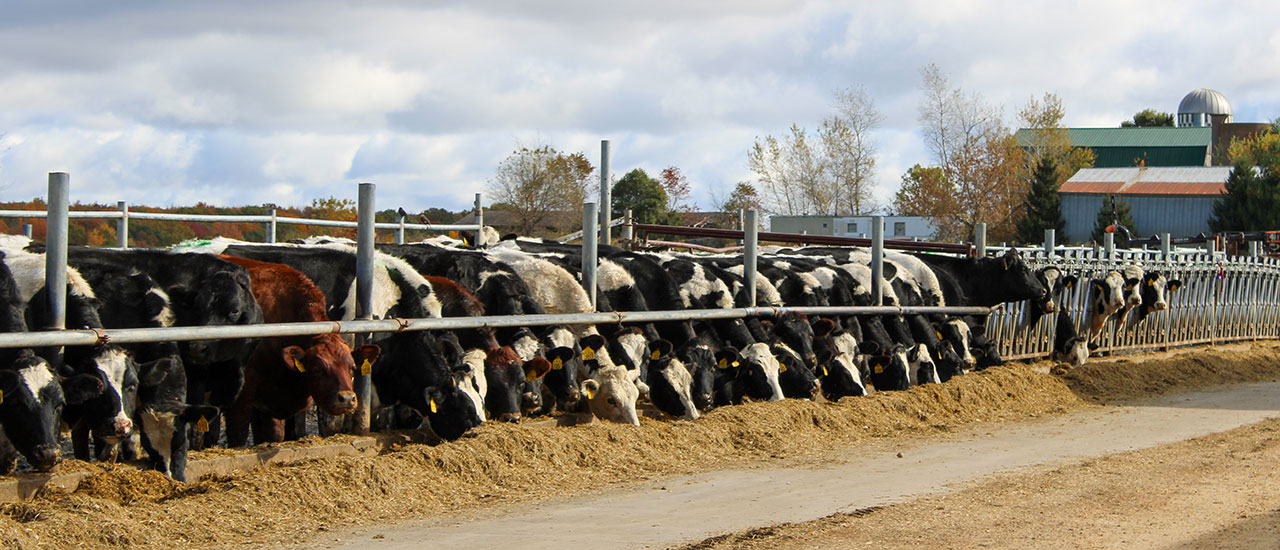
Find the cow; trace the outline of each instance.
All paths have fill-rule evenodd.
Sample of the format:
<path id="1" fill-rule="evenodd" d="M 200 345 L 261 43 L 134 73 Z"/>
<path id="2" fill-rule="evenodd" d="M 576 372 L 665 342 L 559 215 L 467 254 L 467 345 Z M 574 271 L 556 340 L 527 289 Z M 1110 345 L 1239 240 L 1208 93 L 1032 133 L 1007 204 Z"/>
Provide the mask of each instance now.
<path id="1" fill-rule="evenodd" d="M 658 409 L 675 418 L 686 420 L 696 420 L 700 416 L 699 411 L 693 400 L 692 389 L 693 378 L 683 361 L 672 355 L 672 344 L 664 340 L 659 340 L 651 344 L 652 351 L 647 380 L 651 400 Z"/>
<path id="2" fill-rule="evenodd" d="M 16 471 L 19 454 L 37 471 L 50 471 L 61 457 L 58 435 L 64 405 L 80 403 L 100 394 L 103 388 L 101 380 L 85 373 L 61 381 L 46 360 L 29 348 L 0 348 L 0 454 L 0 473 L 8 474 Z M 0 261 L 0 333 L 26 332 L 25 302 L 6 263 Z"/>
<path id="3" fill-rule="evenodd" d="M 637 385 L 637 373 L 613 363 L 602 337 L 596 333 L 585 337 L 581 340 L 583 365 L 590 373 L 580 384 L 581 391 L 593 416 L 607 421 L 626 424 L 639 425 L 639 417 L 636 411 L 636 404 L 640 391 Z"/>
<path id="4" fill-rule="evenodd" d="M 311 336 L 262 338 L 246 367 L 243 386 L 227 413 L 227 443 L 233 447 L 247 445 L 250 424 L 252 424 L 255 443 L 284 441 L 285 420 L 304 410 L 313 400 L 317 407 L 331 415 L 342 415 L 354 411 L 357 403 L 352 381 L 356 364 L 351 349 L 338 334 L 328 333 Z M 327 320 L 325 297 L 315 284 L 301 272 L 289 266 L 220 254 L 219 258 L 245 268 L 249 272 L 252 291 L 267 323 L 316 322 Z"/>
<path id="5" fill-rule="evenodd" d="M 195 433 L 206 433 L 211 422 L 216 422 L 220 413 L 216 407 L 204 405 L 188 405 L 186 397 L 187 386 L 186 375 L 179 359 L 174 355 L 139 365 L 138 406 L 134 414 L 136 425 L 141 433 L 141 446 L 148 454 L 152 468 L 179 481 L 186 481 L 185 471 L 189 446 L 188 427 L 195 426 Z"/>
<path id="6" fill-rule="evenodd" d="M 1169 305 L 1165 294 L 1175 292 L 1181 288 L 1182 282 L 1176 279 L 1169 280 L 1164 274 L 1157 272 L 1147 272 L 1144 276 L 1141 285 L 1141 304 L 1137 309 L 1137 313 L 1134 318 L 1134 324 L 1139 323 L 1147 318 L 1151 313 L 1166 310 Z"/>
<path id="7" fill-rule="evenodd" d="M 1031 300 L 1028 314 L 1024 319 L 1024 325 L 1029 328 L 1035 327 L 1043 316 L 1055 312 L 1066 290 L 1072 289 L 1078 280 L 1077 276 L 1064 274 L 1060 268 L 1053 266 L 1047 266 L 1036 270 L 1036 276 L 1049 292 L 1042 300 Z"/>
<path id="8" fill-rule="evenodd" d="M 1048 291 L 1016 250 L 1011 248 L 999 257 L 963 258 L 932 254 L 920 254 L 915 256 L 932 269 L 938 280 L 946 305 L 953 306 L 975 306 L 990 307 L 1001 303 L 1044 299 Z"/>
<path id="9" fill-rule="evenodd" d="M 1087 334 L 1077 330 L 1075 325 L 1065 308 L 1061 308 L 1057 313 L 1053 354 L 1052 359 L 1056 361 L 1067 363 L 1073 366 L 1081 366 L 1086 362 L 1090 354 L 1088 345 L 1089 339 Z"/>
<path id="10" fill-rule="evenodd" d="M 815 336 L 813 347 L 818 358 L 819 368 L 818 372 L 824 397 L 829 401 L 836 401 L 845 396 L 859 396 L 867 394 L 858 362 L 859 355 L 857 338 L 853 333 L 839 328 L 833 319 L 818 319 L 812 324 Z"/>
<path id="11" fill-rule="evenodd" d="M 1089 339 L 1094 340 L 1100 335 L 1103 327 L 1109 318 L 1124 307 L 1126 302 L 1126 281 L 1120 272 L 1112 270 L 1105 273 L 1103 277 L 1093 279 L 1090 286 L 1089 307 Z"/>

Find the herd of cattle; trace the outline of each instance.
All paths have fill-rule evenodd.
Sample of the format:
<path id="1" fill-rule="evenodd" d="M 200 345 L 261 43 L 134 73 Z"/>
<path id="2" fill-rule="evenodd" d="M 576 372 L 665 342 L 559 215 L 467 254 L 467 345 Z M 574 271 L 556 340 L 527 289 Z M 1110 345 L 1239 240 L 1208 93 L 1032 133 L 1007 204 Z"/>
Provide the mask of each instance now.
<path id="1" fill-rule="evenodd" d="M 511 421 L 558 411 L 588 412 L 603 420 L 639 425 L 637 402 L 645 401 L 672 418 L 692 420 L 713 407 L 755 400 L 839 398 L 939 382 L 1002 362 L 994 343 L 984 338 L 982 317 L 915 314 L 807 316 L 792 313 L 777 317 L 582 326 L 547 326 L 383 333 L 361 347 L 344 335 L 193 341 L 118 346 L 103 338 L 101 345 L 60 349 L 0 348 L 0 471 L 13 472 L 20 454 L 35 470 L 46 471 L 59 462 L 61 430 L 70 429 L 73 452 L 79 460 L 139 457 L 139 446 L 157 470 L 183 480 L 188 448 L 280 441 L 305 435 L 307 409 L 314 404 L 321 434 L 337 433 L 357 405 L 353 374 L 372 374 L 374 429 L 427 427 L 448 441 L 487 420 Z M 347 320 L 356 318 L 356 246 L 348 240 L 315 238 L 295 244 L 260 244 L 221 239 L 185 243 L 171 250 L 71 248 L 68 253 L 67 328 L 137 328 Z M 372 314 L 375 319 L 590 312 L 593 306 L 581 282 L 581 247 L 512 237 L 479 249 L 442 237 L 414 244 L 376 246 Z M 646 311 L 745 307 L 753 291 L 760 306 L 872 306 L 870 253 L 858 248 L 775 249 L 759 259 L 756 289 L 745 289 L 741 257 L 644 253 L 602 246 L 599 253 L 597 310 Z M 1179 286 L 1160 275 L 1126 267 L 1089 282 L 1089 318 L 1080 332 L 1055 301 L 1078 281 L 1051 267 L 1034 270 L 1013 250 L 997 257 L 975 258 L 889 252 L 883 264 L 882 298 L 884 305 L 983 306 L 1029 300 L 1028 324 L 1057 311 L 1057 359 L 1081 364 L 1108 317 L 1132 315 L 1135 322 L 1166 306 L 1164 293 Z M 52 327 L 45 287 L 44 246 L 23 237 L 0 237 L 0 296 L 3 306 L 1 333 Z"/>

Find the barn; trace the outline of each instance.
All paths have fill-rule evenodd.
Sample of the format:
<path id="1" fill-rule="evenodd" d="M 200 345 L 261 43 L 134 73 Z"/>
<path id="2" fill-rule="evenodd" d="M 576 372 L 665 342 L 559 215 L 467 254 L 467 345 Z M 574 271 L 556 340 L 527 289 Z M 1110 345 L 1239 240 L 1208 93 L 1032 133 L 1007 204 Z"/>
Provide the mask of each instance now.
<path id="1" fill-rule="evenodd" d="M 1214 201 L 1225 188 L 1225 182 L 1232 168 L 1228 166 L 1149 167 L 1081 169 L 1059 188 L 1062 213 L 1066 223 L 1066 237 L 1069 242 L 1088 242 L 1099 210 L 1107 194 L 1114 194 L 1131 207 L 1135 227 L 1131 229 L 1135 238 L 1167 233 L 1177 238 L 1210 232 L 1209 223 Z"/>

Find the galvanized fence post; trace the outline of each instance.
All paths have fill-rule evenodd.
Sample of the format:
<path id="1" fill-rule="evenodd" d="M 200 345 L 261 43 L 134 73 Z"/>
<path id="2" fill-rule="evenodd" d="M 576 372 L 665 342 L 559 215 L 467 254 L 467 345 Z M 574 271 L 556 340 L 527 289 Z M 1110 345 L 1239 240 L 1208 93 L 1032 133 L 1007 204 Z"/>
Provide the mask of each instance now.
<path id="1" fill-rule="evenodd" d="M 22 235 L 30 240 L 33 236 L 33 224 L 23 224 L 21 228 Z"/>
<path id="2" fill-rule="evenodd" d="M 405 240 L 405 216 L 401 214 L 397 213 L 397 217 L 398 227 L 395 231 L 394 236 L 394 240 L 395 244 L 404 244 Z"/>
<path id="3" fill-rule="evenodd" d="M 123 249 L 128 248 L 129 214 L 128 203 L 125 201 L 118 201 L 117 206 L 121 213 L 121 217 L 117 222 L 117 247 Z"/>
<path id="4" fill-rule="evenodd" d="M 582 280 L 582 284 L 589 295 L 592 312 L 597 310 L 597 262 L 598 254 L 597 207 L 595 203 L 587 202 L 583 206 Z"/>
<path id="5" fill-rule="evenodd" d="M 1053 255 L 1055 247 L 1055 241 L 1056 233 L 1055 229 L 1044 229 L 1044 251 L 1047 258 Z"/>
<path id="6" fill-rule="evenodd" d="M 758 252 L 758 214 L 755 209 L 745 210 L 743 219 L 744 223 L 744 284 L 749 300 L 749 307 L 757 307 L 757 294 L 756 287 Z"/>
<path id="7" fill-rule="evenodd" d="M 277 238 L 277 210 L 273 207 L 270 211 L 270 220 L 267 225 L 266 243 L 275 243 Z"/>
<path id="8" fill-rule="evenodd" d="M 611 243 L 611 193 L 610 140 L 601 140 L 600 188 L 599 219 L 600 236 L 599 243 L 608 247 Z"/>
<path id="9" fill-rule="evenodd" d="M 977 257 L 982 258 L 986 256 L 987 248 L 987 227 L 986 223 L 976 223 L 974 229 L 974 237 Z M 881 239 L 883 236 L 883 229 L 881 226 Z M 873 228 L 877 226 L 873 221 Z"/>
<path id="10" fill-rule="evenodd" d="M 48 177 L 46 248 L 45 280 L 51 316 L 49 329 L 58 330 L 65 328 L 67 272 L 68 220 L 69 190 L 69 174 L 64 172 L 52 172 Z"/>
<path id="11" fill-rule="evenodd" d="M 884 216 L 872 216 L 872 225 L 871 274 L 871 291 L 873 299 L 873 304 L 878 306 L 883 305 L 883 290 L 882 286 L 883 270 L 884 230 Z M 977 224 L 983 227 L 983 234 L 985 240 L 985 224 Z"/>
<path id="12" fill-rule="evenodd" d="M 625 214 L 622 235 L 623 240 L 626 242 L 628 247 L 634 248 L 632 243 L 634 239 L 634 221 L 632 213 L 632 209 L 626 209 Z"/>
<path id="13" fill-rule="evenodd" d="M 357 278 L 356 287 L 357 307 L 356 315 L 358 319 L 372 319 L 372 298 L 374 282 L 374 218 L 376 211 L 375 196 L 376 186 L 372 183 L 360 183 L 358 187 L 358 215 L 356 269 Z M 356 410 L 352 416 L 353 432 L 359 435 L 369 434 L 370 425 L 370 403 L 372 395 L 370 375 L 360 371 L 355 374 L 354 388 L 358 401 Z M 366 333 L 357 334 L 357 345 L 362 345 L 370 339 Z"/>
<path id="14" fill-rule="evenodd" d="M 475 222 L 477 226 L 477 234 L 475 242 L 477 249 L 492 243 L 484 243 L 484 209 L 482 203 L 482 193 L 476 192 L 474 200 Z"/>

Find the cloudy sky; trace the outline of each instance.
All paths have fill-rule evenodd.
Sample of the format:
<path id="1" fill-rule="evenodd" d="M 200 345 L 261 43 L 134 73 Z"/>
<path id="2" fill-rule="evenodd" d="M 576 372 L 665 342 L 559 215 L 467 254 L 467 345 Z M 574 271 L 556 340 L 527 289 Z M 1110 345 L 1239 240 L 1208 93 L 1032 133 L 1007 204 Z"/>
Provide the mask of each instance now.
<path id="1" fill-rule="evenodd" d="M 745 155 L 756 136 L 783 133 L 792 122 L 812 128 L 832 111 L 832 92 L 853 85 L 864 85 L 886 120 L 875 136 L 879 149 L 879 197 L 888 199 L 908 166 L 929 161 L 918 132 L 919 68 L 934 62 L 958 85 L 1002 107 L 1009 122 L 1030 97 L 1053 91 L 1064 100 L 1069 126 L 1113 126 L 1147 106 L 1174 113 L 1183 94 L 1200 87 L 1216 88 L 1232 102 L 1237 122 L 1270 120 L 1280 115 L 1280 6 L 1273 1 L 1216 3 L 1166 2 L 985 2 L 981 1 L 795 2 L 740 0 L 377 2 L 185 2 L 5 0 L 0 30 L 0 201 L 44 197 L 50 171 L 70 171 L 73 199 L 163 206 L 195 203 L 304 205 L 318 197 L 356 197 L 356 181 L 378 183 L 378 206 L 465 208 L 488 183 L 496 165 L 520 144 L 544 144 L 599 160 L 601 139 L 611 140 L 615 175 L 639 166 L 652 173 L 675 164 L 691 178 L 695 201 L 709 207 L 709 195 L 751 178 Z"/>

